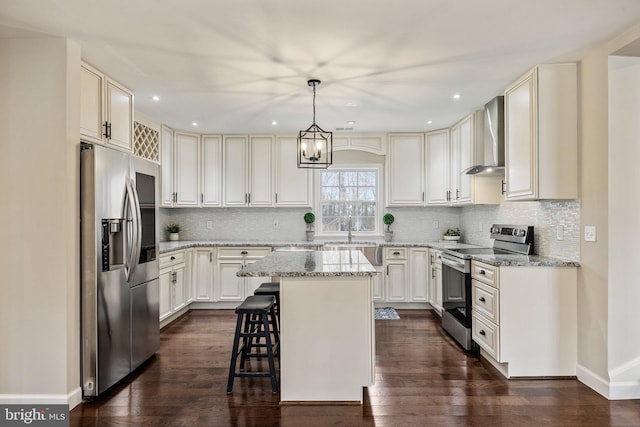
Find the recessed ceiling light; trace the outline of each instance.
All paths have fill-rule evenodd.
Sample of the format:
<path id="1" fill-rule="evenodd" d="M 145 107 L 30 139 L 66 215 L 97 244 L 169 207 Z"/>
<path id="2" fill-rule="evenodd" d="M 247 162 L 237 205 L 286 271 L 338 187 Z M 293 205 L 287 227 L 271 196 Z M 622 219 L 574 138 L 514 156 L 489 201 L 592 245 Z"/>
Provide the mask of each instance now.
<path id="1" fill-rule="evenodd" d="M 158 102 L 160 100 L 159 96 L 155 95 L 156 96 L 152 96 L 152 100 Z"/>
<path id="2" fill-rule="evenodd" d="M 274 126 L 278 125 L 277 124 L 277 121 L 274 120 L 270 123 Z"/>
<path id="3" fill-rule="evenodd" d="M 347 121 L 347 124 L 349 125 L 353 125 L 357 122 L 353 121 Z"/>
<path id="4" fill-rule="evenodd" d="M 199 124 L 196 122 L 192 122 L 192 126 L 196 126 Z"/>
<path id="5" fill-rule="evenodd" d="M 461 94 L 457 93 L 456 93 L 452 95 L 452 98 L 455 99 L 459 99 L 461 98 Z"/>
<path id="6" fill-rule="evenodd" d="M 431 124 L 434 122 L 432 120 L 428 120 L 427 123 L 427 124 Z"/>

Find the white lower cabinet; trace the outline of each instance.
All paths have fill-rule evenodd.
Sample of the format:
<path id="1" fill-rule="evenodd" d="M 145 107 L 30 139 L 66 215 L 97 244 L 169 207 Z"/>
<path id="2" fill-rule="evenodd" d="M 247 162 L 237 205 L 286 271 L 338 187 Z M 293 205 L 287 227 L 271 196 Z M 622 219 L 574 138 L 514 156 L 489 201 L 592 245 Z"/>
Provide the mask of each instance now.
<path id="1" fill-rule="evenodd" d="M 408 293 L 407 288 L 409 276 L 408 271 L 407 248 L 385 248 L 384 262 L 386 275 L 385 279 L 386 295 L 386 301 L 391 302 L 406 302 Z"/>
<path id="2" fill-rule="evenodd" d="M 440 315 L 442 314 L 442 272 L 441 251 L 434 249 L 429 249 L 429 281 L 430 279 L 429 288 L 429 302 L 436 312 Z"/>
<path id="3" fill-rule="evenodd" d="M 193 272 L 193 301 L 203 302 L 214 301 L 214 270 L 215 264 L 214 262 L 216 249 L 212 247 L 200 247 L 193 250 L 194 265 Z"/>
<path id="4" fill-rule="evenodd" d="M 249 248 L 233 247 L 222 247 L 218 248 L 217 261 L 217 273 L 216 300 L 221 301 L 242 301 L 248 296 L 253 295 L 254 290 L 262 283 L 270 281 L 270 278 L 262 277 L 237 277 L 235 273 L 247 265 L 265 256 L 271 252 L 271 248 L 267 247 L 253 247 Z"/>
<path id="5" fill-rule="evenodd" d="M 410 268 L 409 281 L 410 285 L 409 287 L 410 293 L 409 298 L 411 302 L 428 302 L 428 248 L 411 248 L 409 252 L 409 262 Z"/>
<path id="6" fill-rule="evenodd" d="M 190 287 L 188 281 L 185 280 L 186 264 L 185 250 L 180 250 L 163 254 L 159 259 L 160 269 L 159 278 L 160 322 L 174 313 L 185 307 L 188 303 Z"/>
<path id="7" fill-rule="evenodd" d="M 384 274 L 384 270 L 380 267 L 376 267 L 376 273 L 373 277 L 373 298 L 374 302 L 383 302 L 385 299 L 385 293 L 384 291 L 385 287 Z"/>
<path id="8" fill-rule="evenodd" d="M 472 261 L 472 338 L 481 348 L 481 354 L 495 366 L 505 377 L 554 376 L 575 376 L 577 361 L 577 267 L 541 267 L 507 266 L 498 267 L 477 261 Z"/>

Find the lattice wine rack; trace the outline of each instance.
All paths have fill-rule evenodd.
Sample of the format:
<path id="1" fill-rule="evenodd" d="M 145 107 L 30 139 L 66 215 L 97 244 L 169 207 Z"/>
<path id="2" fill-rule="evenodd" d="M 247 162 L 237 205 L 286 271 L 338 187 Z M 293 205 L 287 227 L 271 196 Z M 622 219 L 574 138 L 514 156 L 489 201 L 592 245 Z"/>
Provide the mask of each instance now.
<path id="1" fill-rule="evenodd" d="M 135 121 L 134 128 L 134 151 L 137 156 L 157 162 L 159 161 L 159 132 L 156 130 Z"/>

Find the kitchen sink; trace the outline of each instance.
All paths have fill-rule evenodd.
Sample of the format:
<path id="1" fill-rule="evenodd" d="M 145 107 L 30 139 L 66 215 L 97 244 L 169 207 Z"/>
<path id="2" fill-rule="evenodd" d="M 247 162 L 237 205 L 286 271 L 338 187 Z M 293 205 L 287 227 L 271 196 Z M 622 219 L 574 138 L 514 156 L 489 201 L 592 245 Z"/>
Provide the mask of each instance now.
<path id="1" fill-rule="evenodd" d="M 342 242 L 326 242 L 323 247 L 324 250 L 360 250 L 373 266 L 378 266 L 382 265 L 382 247 L 373 242 L 354 242 L 350 243 Z"/>

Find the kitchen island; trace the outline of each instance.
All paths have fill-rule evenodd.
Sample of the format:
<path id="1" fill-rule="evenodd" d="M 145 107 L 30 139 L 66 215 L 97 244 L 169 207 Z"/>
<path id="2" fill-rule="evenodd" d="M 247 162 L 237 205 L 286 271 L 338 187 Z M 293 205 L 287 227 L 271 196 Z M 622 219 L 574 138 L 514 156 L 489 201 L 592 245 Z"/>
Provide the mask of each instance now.
<path id="1" fill-rule="evenodd" d="M 377 271 L 360 251 L 352 250 L 330 251 L 275 251 L 236 273 L 245 277 L 278 277 L 280 281 L 280 390 L 282 402 L 320 401 L 347 401 L 363 403 L 363 387 L 371 386 L 374 381 L 375 351 L 375 335 L 373 297 L 373 276 Z"/>

